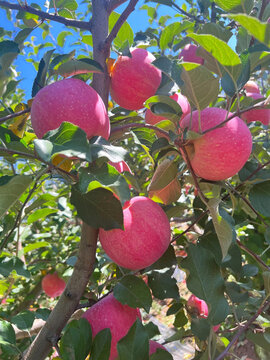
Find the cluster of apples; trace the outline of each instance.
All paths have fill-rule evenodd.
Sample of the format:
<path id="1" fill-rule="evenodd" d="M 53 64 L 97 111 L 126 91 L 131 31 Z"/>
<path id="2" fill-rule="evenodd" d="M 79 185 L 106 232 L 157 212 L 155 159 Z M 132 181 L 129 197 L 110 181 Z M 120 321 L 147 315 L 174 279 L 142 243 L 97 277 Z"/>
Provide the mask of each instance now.
<path id="1" fill-rule="evenodd" d="M 112 293 L 111 293 L 99 301 L 91 307 L 84 313 L 83 317 L 87 319 L 91 325 L 93 337 L 97 336 L 97 333 L 106 328 L 110 329 L 112 337 L 111 342 L 111 350 L 109 360 L 113 360 L 117 359 L 118 355 L 117 346 L 118 341 L 124 337 L 128 332 L 130 328 L 136 320 L 137 318 L 141 319 L 140 309 L 136 308 L 132 308 L 127 305 L 122 304 L 116 300 Z M 158 348 L 163 348 L 161 349 L 166 350 L 164 346 L 154 341 L 150 340 L 149 343 L 149 355 L 150 355 L 156 352 Z"/>

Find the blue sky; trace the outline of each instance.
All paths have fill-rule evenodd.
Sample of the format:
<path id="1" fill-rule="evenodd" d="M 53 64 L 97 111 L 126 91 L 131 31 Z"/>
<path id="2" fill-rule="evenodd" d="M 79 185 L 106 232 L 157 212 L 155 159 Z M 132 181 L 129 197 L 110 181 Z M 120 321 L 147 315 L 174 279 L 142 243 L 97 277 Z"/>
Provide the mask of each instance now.
<path id="1" fill-rule="evenodd" d="M 15 63 L 17 66 L 17 70 L 20 74 L 19 78 L 21 79 L 20 87 L 24 89 L 26 94 L 26 99 L 31 98 L 31 90 L 32 84 L 36 75 L 36 71 L 31 63 L 27 62 L 24 55 L 19 55 Z M 149 26 L 147 13 L 146 10 L 140 10 L 140 7 L 144 4 L 144 0 L 140 0 L 136 7 L 135 11 L 132 13 L 128 19 L 128 22 L 131 26 L 134 32 L 143 31 Z M 4 27 L 7 30 L 14 30 L 14 28 L 17 33 L 20 29 L 15 29 L 13 23 L 7 20 L 5 11 L 0 7 L 0 26 Z M 33 35 L 35 44 L 38 44 L 45 41 L 41 37 L 41 32 L 39 29 L 35 29 L 32 33 L 27 40 L 31 39 Z M 55 38 L 62 30 L 68 30 L 65 26 L 60 24 L 51 22 L 51 24 L 53 27 L 52 33 Z M 173 16 L 177 13 L 169 7 L 161 5 L 158 11 L 160 15 L 169 15 Z M 68 41 L 63 49 L 57 49 L 57 53 L 61 51 L 64 53 L 69 52 Z M 128 2 L 127 2 L 115 10 L 120 13 L 124 10 Z M 45 1 L 37 0 L 34 2 L 38 4 L 42 7 L 42 11 L 46 9 L 43 7 Z M 179 7 L 185 1 L 179 1 L 178 3 Z M 157 5 L 154 3 L 150 3 L 147 5 L 153 6 Z M 51 39 L 47 38 L 46 41 L 51 42 Z M 36 58 L 36 60 L 40 60 L 40 58 Z M 17 14 L 14 10 L 14 15 Z M 50 49 L 52 48 L 47 48 L 46 51 Z"/>

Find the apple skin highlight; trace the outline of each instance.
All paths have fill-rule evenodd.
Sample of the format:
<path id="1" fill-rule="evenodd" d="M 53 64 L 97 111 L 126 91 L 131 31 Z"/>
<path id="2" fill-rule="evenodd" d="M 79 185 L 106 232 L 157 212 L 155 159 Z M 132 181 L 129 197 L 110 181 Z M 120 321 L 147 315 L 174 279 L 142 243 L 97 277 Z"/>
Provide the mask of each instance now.
<path id="1" fill-rule="evenodd" d="M 124 230 L 116 229 L 106 231 L 102 229 L 99 230 L 99 239 L 104 250 L 109 257 L 117 264 L 122 267 L 133 270 L 138 270 L 151 265 L 160 258 L 167 249 L 170 243 L 171 234 L 170 233 L 170 223 L 165 213 L 159 205 L 148 198 L 141 196 L 137 196 L 126 202 L 123 208 L 124 222 Z"/>
<path id="2" fill-rule="evenodd" d="M 252 137 L 250 131 L 244 121 L 238 117 L 234 117 L 224 125 L 203 135 L 199 138 L 190 141 L 190 144 L 186 148 L 193 169 L 196 175 L 205 179 L 215 181 L 224 180 L 238 173 L 247 161 L 251 153 L 252 147 Z M 228 117 L 232 115 L 225 110 L 220 108 L 206 108 L 200 112 L 201 123 L 202 131 L 205 131 L 218 125 Z M 186 128 L 195 132 L 199 133 L 199 112 L 195 110 L 192 114 L 192 120 L 190 113 L 181 121 L 180 126 L 183 130 Z"/>
<path id="3" fill-rule="evenodd" d="M 109 295 L 102 299 L 92 306 L 83 314 L 83 318 L 87 319 L 91 326 L 93 338 L 97 335 L 97 333 L 106 328 L 110 329 L 112 337 L 111 346 L 111 351 L 110 355 L 109 360 L 115 360 L 118 355 L 117 346 L 117 342 L 127 334 L 130 328 L 136 320 L 137 318 L 141 319 L 141 317 L 139 309 L 132 308 L 127 305 L 124 305 L 114 298 L 113 294 L 109 294 Z"/>
<path id="4" fill-rule="evenodd" d="M 101 98 L 95 90 L 84 82 L 78 79 L 69 78 L 61 80 L 46 86 L 39 91 L 35 97 L 31 109 L 31 120 L 33 129 L 38 138 L 42 138 L 48 131 L 58 128 L 62 122 L 66 121 L 76 125 L 86 132 L 88 138 L 95 136 L 101 136 L 108 140 L 110 132 L 110 123 L 105 106 Z"/>
<path id="5" fill-rule="evenodd" d="M 144 103 L 147 99 L 155 94 L 160 84 L 162 75 L 161 71 L 151 64 L 156 59 L 151 53 L 144 49 L 140 48 L 137 48 L 131 51 L 132 58 L 125 56 L 120 56 L 117 60 L 112 68 L 111 74 L 111 84 L 110 91 L 112 99 L 119 105 L 124 108 L 130 110 L 138 110 L 144 107 Z"/>

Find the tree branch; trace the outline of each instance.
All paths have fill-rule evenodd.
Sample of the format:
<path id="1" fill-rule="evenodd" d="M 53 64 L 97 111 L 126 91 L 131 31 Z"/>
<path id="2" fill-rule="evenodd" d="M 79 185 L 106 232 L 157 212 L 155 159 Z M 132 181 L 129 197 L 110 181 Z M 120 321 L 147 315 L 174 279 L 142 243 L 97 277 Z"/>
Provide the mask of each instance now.
<path id="1" fill-rule="evenodd" d="M 62 330 L 76 309 L 94 268 L 98 230 L 91 227 L 84 223 L 82 224 L 82 232 L 77 261 L 75 265 L 73 273 L 68 282 L 64 291 L 55 307 L 51 313 L 46 323 L 41 330 L 22 358 L 24 360 L 44 360 L 48 354 L 53 344 L 57 343 L 59 339 Z"/>
<path id="2" fill-rule="evenodd" d="M 223 360 L 231 348 L 236 342 L 243 333 L 248 330 L 249 326 L 258 318 L 260 314 L 268 308 L 270 304 L 270 303 L 267 299 L 267 301 L 263 302 L 259 309 L 258 310 L 248 321 L 243 327 L 239 328 L 239 329 L 231 341 L 226 348 L 215 360 Z"/>
<path id="3" fill-rule="evenodd" d="M 109 14 L 118 7 L 127 1 L 128 0 L 109 0 L 109 1 L 108 5 L 107 10 Z"/>
<path id="4" fill-rule="evenodd" d="M 136 5 L 138 1 L 139 0 L 130 0 L 130 1 L 126 8 L 120 16 L 114 26 L 110 33 L 107 37 L 105 41 L 104 40 L 103 48 L 105 52 L 109 49 L 118 32 L 124 23 L 127 19 L 131 12 L 134 11 Z"/>
<path id="5" fill-rule="evenodd" d="M 129 123 L 131 124 L 126 124 L 121 126 L 115 127 L 111 130 L 111 135 L 117 132 L 133 128 L 148 128 L 153 130 L 159 133 L 168 139 L 169 137 L 169 135 L 166 131 L 159 128 L 153 125 L 146 124 L 140 123 Z"/>
<path id="6" fill-rule="evenodd" d="M 266 269 L 264 270 L 270 271 L 270 267 L 266 264 L 265 263 L 260 257 L 251 250 L 244 245 L 239 239 L 236 239 L 237 243 L 241 249 L 242 249 L 246 252 L 251 256 L 259 263 Z"/>
<path id="7" fill-rule="evenodd" d="M 1 124 L 11 119 L 16 117 L 30 112 L 32 110 L 29 108 L 18 112 L 7 115 L 1 118 L 0 119 L 0 124 Z M 1 4 L 1 0 L 0 2 Z"/>
<path id="8" fill-rule="evenodd" d="M 25 12 L 39 16 L 41 20 L 50 20 L 63 24 L 67 26 L 75 27 L 83 30 L 87 30 L 91 31 L 91 26 L 90 22 L 83 21 L 77 20 L 73 20 L 57 15 L 38 10 L 32 7 L 25 4 L 26 5 L 13 4 L 6 1 L 0 0 L 0 7 L 8 8 L 8 9 Z"/>

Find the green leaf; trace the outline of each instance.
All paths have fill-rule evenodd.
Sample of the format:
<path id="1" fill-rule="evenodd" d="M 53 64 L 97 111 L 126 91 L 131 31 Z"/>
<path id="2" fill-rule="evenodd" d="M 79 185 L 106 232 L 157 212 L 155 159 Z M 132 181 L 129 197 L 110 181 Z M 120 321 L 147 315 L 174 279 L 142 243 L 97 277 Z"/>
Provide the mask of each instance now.
<path id="1" fill-rule="evenodd" d="M 148 360 L 149 356 L 149 341 L 147 332 L 142 324 L 141 320 L 137 319 L 134 323 L 125 337 L 124 337 L 118 342 L 117 347 L 119 356 L 119 360 Z"/>
<path id="2" fill-rule="evenodd" d="M 168 58 L 164 56 L 162 56 L 152 62 L 152 64 L 158 68 L 163 72 L 180 87 L 184 84 L 184 83 L 180 76 L 181 74 L 181 68 L 178 64 L 178 60 L 173 61 Z"/>
<path id="3" fill-rule="evenodd" d="M 32 181 L 32 177 L 27 175 L 16 175 L 14 176 L 4 176 L 0 177 L 0 219 L 8 211 L 11 206 L 16 202 L 29 186 Z"/>
<path id="4" fill-rule="evenodd" d="M 201 340 L 206 340 L 209 335 L 210 331 L 210 324 L 208 320 L 209 319 L 199 318 L 194 318 L 193 320 L 192 318 L 191 327 L 192 333 L 196 336 Z"/>
<path id="5" fill-rule="evenodd" d="M 270 181 L 265 181 L 265 182 L 257 184 L 254 185 L 251 190 L 249 194 L 249 198 L 252 205 L 256 210 L 264 216 L 269 217 L 270 215 Z"/>
<path id="6" fill-rule="evenodd" d="M 47 217 L 52 214 L 57 213 L 57 209 L 46 208 L 42 208 L 35 211 L 28 217 L 27 222 L 28 224 L 32 224 L 32 223 L 37 221 L 41 221 Z"/>
<path id="7" fill-rule="evenodd" d="M 211 102 L 215 102 L 219 92 L 219 82 L 218 78 L 215 78 L 211 72 L 206 68 L 202 66 L 198 66 L 190 63 L 186 63 L 182 65 L 181 78 L 184 84 L 181 87 L 182 93 L 187 97 L 192 107 L 196 107 L 198 110 L 203 109 L 208 106 Z"/>
<path id="8" fill-rule="evenodd" d="M 230 281 L 231 282 L 226 282 L 226 291 L 228 294 L 233 303 L 239 303 L 248 301 L 249 297 L 249 296 L 248 292 L 242 290 L 240 286 L 236 282 Z"/>
<path id="9" fill-rule="evenodd" d="M 223 260 L 227 254 L 232 242 L 233 236 L 232 228 L 231 226 L 225 219 L 221 214 L 219 208 L 220 198 L 213 198 L 208 201 L 207 206 L 211 215 L 214 226 L 220 245 L 222 252 Z"/>
<path id="10" fill-rule="evenodd" d="M 163 349 L 159 348 L 158 348 L 155 353 L 150 356 L 150 360 L 173 360 L 173 358 L 171 354 Z"/>
<path id="11" fill-rule="evenodd" d="M 54 73 L 62 76 L 65 77 L 73 76 L 78 74 L 93 73 L 103 73 L 104 71 L 101 65 L 97 62 L 91 59 L 85 58 L 77 60 L 73 59 L 67 61 L 58 67 L 58 69 L 54 71 Z"/>
<path id="12" fill-rule="evenodd" d="M 29 244 L 23 248 L 23 253 L 25 254 L 32 251 L 43 247 L 47 247 L 51 245 L 49 244 L 51 243 L 44 241 L 40 242 L 36 242 L 32 244 Z"/>
<path id="13" fill-rule="evenodd" d="M 228 28 L 224 28 L 224 27 L 216 23 L 210 22 L 212 23 L 205 23 L 199 31 L 200 34 L 209 34 L 213 35 L 227 43 L 233 34 L 232 33 Z M 249 46 L 245 47 L 248 48 L 248 47 Z"/>
<path id="14" fill-rule="evenodd" d="M 211 310 L 209 316 L 210 321 L 214 324 L 218 324 L 226 318 L 228 311 L 228 303 L 224 296 L 224 281 L 214 257 L 210 252 L 201 246 L 190 244 L 187 250 L 188 256 L 180 262 L 182 267 L 188 270 L 188 276 L 186 281 L 188 289 L 196 296 L 206 301 L 208 305 L 211 304 Z"/>
<path id="15" fill-rule="evenodd" d="M 160 332 L 158 326 L 152 322 L 148 322 L 150 323 L 147 323 L 144 327 L 148 334 L 149 339 L 150 339 L 157 335 L 160 335 Z"/>
<path id="16" fill-rule="evenodd" d="M 254 37 L 260 42 L 264 44 L 269 47 L 270 45 L 270 24 L 261 22 L 256 18 L 254 17 L 242 14 L 238 14 L 236 15 L 230 15 L 230 18 L 234 19 L 237 22 L 246 29 L 248 33 Z"/>
<path id="17" fill-rule="evenodd" d="M 155 270 L 151 272 L 152 273 L 148 275 L 148 284 L 152 291 L 153 295 L 157 298 L 162 300 L 165 299 L 170 298 L 179 299 L 179 290 L 177 286 L 176 280 L 172 277 L 172 269 L 164 268 L 166 269 L 157 271 Z"/>
<path id="18" fill-rule="evenodd" d="M 253 4 L 253 0 L 215 0 L 216 5 L 228 12 L 233 13 L 243 12 L 248 13 L 251 11 Z"/>
<path id="19" fill-rule="evenodd" d="M 267 296 L 269 296 L 270 292 L 270 271 L 265 271 L 262 273 L 263 277 L 265 290 Z"/>
<path id="20" fill-rule="evenodd" d="M 127 151 L 123 148 L 118 146 L 114 146 L 110 144 L 111 143 L 102 138 L 98 138 L 94 143 L 90 144 L 90 149 L 92 160 L 93 161 L 94 161 L 101 158 L 105 158 L 113 162 L 118 162 L 124 160 L 124 158 L 127 153 Z"/>
<path id="21" fill-rule="evenodd" d="M 182 115 L 182 110 L 179 104 L 174 100 L 168 96 L 160 95 L 156 95 L 151 97 L 145 102 L 145 107 L 146 107 L 151 110 L 154 114 L 164 117 L 176 123 L 178 123 Z"/>
<path id="22" fill-rule="evenodd" d="M 8 277 L 10 273 L 14 270 L 15 270 L 17 274 L 25 277 L 28 278 L 30 277 L 30 274 L 28 270 L 26 269 L 25 265 L 19 258 L 15 257 L 10 258 L 8 257 L 0 257 L 0 274 L 4 276 L 4 277 Z"/>
<path id="23" fill-rule="evenodd" d="M 95 336 L 91 350 L 91 360 L 109 360 L 111 345 L 111 334 L 110 329 L 107 328 L 102 330 Z"/>
<path id="24" fill-rule="evenodd" d="M 102 187 L 110 189 L 116 193 L 120 199 L 122 204 L 123 204 L 130 199 L 130 192 L 129 187 L 124 177 L 112 166 L 109 164 L 105 163 L 100 167 L 94 166 L 88 167 L 90 168 L 85 168 L 80 171 L 79 182 L 79 187 L 81 192 L 85 193 L 98 187 Z"/>
<path id="25" fill-rule="evenodd" d="M 23 45 L 23 44 L 26 39 L 30 34 L 33 30 L 33 28 L 25 28 L 19 32 L 16 36 L 14 40 L 18 45 Z"/>
<path id="26" fill-rule="evenodd" d="M 56 0 L 54 6 L 54 2 L 51 0 L 49 6 L 49 8 L 54 8 L 55 4 L 57 9 L 62 8 L 64 8 L 73 11 L 77 9 L 78 5 L 76 1 L 74 0 Z"/>
<path id="27" fill-rule="evenodd" d="M 270 342 L 265 339 L 264 333 L 253 333 L 252 331 L 248 331 L 246 335 L 246 338 L 253 343 L 259 346 L 268 351 L 270 351 Z"/>
<path id="28" fill-rule="evenodd" d="M 61 31 L 57 37 L 57 43 L 60 47 L 64 47 L 66 39 L 69 35 L 73 35 L 74 34 L 70 31 Z"/>
<path id="29" fill-rule="evenodd" d="M 52 54 L 53 54 L 54 50 L 48 50 L 50 51 L 46 52 L 42 59 L 40 61 L 38 69 L 38 72 L 33 84 L 31 97 L 32 96 L 33 98 L 38 92 L 38 91 L 46 85 L 46 82 L 47 72 Z"/>
<path id="30" fill-rule="evenodd" d="M 133 38 L 134 36 L 133 31 L 129 24 L 126 22 L 123 23 L 121 27 L 116 36 L 113 42 L 114 46 L 118 49 L 120 49 L 125 42 L 128 41 L 129 45 L 131 46 L 133 42 Z M 110 13 L 109 22 L 109 32 L 110 32 L 116 23 L 120 16 L 121 15 L 115 12 Z"/>
<path id="31" fill-rule="evenodd" d="M 50 131 L 44 136 L 44 140 L 39 139 L 35 139 L 34 142 L 35 150 L 42 159 L 49 162 L 53 154 L 62 154 L 68 157 L 76 157 L 85 160 L 88 158 L 91 160 L 91 154 L 89 150 L 89 144 L 85 132 L 77 126 L 73 124 L 67 122 L 63 122 L 60 127 L 54 130 Z"/>
<path id="32" fill-rule="evenodd" d="M 106 230 L 110 230 L 116 228 L 123 229 L 123 213 L 122 209 L 121 204 L 111 191 L 103 188 L 98 188 L 91 191 L 85 194 L 80 192 L 77 186 L 72 187 L 70 202 L 76 207 L 77 211 L 79 217 L 90 226 L 97 228 L 102 228 Z"/>
<path id="33" fill-rule="evenodd" d="M 0 320 L 0 344 L 16 344 L 16 337 L 15 332 L 12 326 L 8 321 Z"/>
<path id="34" fill-rule="evenodd" d="M 72 321 L 68 324 L 62 337 L 60 341 L 60 346 L 61 358 L 64 360 L 85 360 L 86 356 L 88 355 L 91 348 L 92 342 L 92 332 L 90 323 L 86 319 L 82 318 L 81 319 Z"/>
<path id="35" fill-rule="evenodd" d="M 116 299 L 120 302 L 125 305 L 126 304 L 133 308 L 144 308 L 147 313 L 149 313 L 152 303 L 152 298 L 151 293 L 148 287 L 143 280 L 133 275 L 126 275 L 118 282 L 114 288 L 113 294 Z"/>
<path id="36" fill-rule="evenodd" d="M 24 311 L 15 316 L 11 318 L 11 322 L 17 326 L 20 330 L 24 330 L 29 329 L 31 328 L 35 319 L 35 315 L 33 312 L 29 311 Z"/>
<path id="37" fill-rule="evenodd" d="M 241 70 L 241 61 L 237 54 L 232 50 L 226 42 L 212 35 L 189 34 L 189 36 L 202 46 L 205 50 L 213 56 L 222 66 L 222 68 L 232 79 L 237 80 L 240 74 Z"/>
<path id="38" fill-rule="evenodd" d="M 160 46 L 161 50 L 164 50 L 169 47 L 170 48 L 171 48 L 173 43 L 174 37 L 180 34 L 181 30 L 181 23 L 179 22 L 174 22 L 165 27 L 165 28 L 162 32 L 160 38 Z"/>
<path id="39" fill-rule="evenodd" d="M 8 40 L 3 40 L 5 41 L 0 42 L 0 70 L 7 70 L 10 66 L 15 58 L 16 58 L 20 51 L 18 44 L 16 42 Z"/>
<path id="40" fill-rule="evenodd" d="M 152 178 L 150 183 L 148 187 L 148 191 L 160 190 L 161 189 L 168 185 L 170 182 L 176 178 L 178 171 L 177 161 L 175 163 L 175 159 L 167 158 L 165 158 L 157 167 Z"/>

